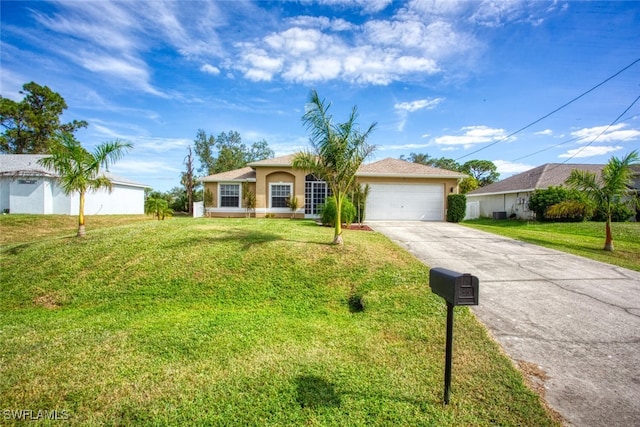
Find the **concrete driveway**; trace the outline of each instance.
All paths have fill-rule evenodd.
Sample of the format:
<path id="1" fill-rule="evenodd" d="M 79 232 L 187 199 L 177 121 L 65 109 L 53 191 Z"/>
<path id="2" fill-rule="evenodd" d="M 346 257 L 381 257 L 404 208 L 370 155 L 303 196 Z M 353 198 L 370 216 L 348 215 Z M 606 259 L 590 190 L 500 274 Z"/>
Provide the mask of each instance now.
<path id="1" fill-rule="evenodd" d="M 544 387 L 547 402 L 565 418 L 567 425 L 584 426 L 640 426 L 640 273 L 468 228 L 457 224 L 438 222 L 371 222 L 370 226 L 406 249 L 430 267 L 442 267 L 479 277 L 480 284 L 479 305 L 472 310 L 511 358 L 533 376 L 532 380 Z"/>

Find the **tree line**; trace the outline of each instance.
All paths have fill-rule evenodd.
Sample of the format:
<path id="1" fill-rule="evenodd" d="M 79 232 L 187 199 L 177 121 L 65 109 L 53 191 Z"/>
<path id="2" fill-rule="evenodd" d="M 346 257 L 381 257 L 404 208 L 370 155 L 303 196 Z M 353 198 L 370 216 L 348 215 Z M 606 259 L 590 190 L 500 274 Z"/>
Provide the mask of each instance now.
<path id="1" fill-rule="evenodd" d="M 464 194 L 476 189 L 493 183 L 498 180 L 500 175 L 495 164 L 488 160 L 471 160 L 461 164 L 452 159 L 443 157 L 437 158 L 433 157 L 428 154 L 416 153 L 412 153 L 407 157 L 401 155 L 399 159 L 434 167 L 464 173 L 470 176 L 460 183 L 460 192 Z"/>

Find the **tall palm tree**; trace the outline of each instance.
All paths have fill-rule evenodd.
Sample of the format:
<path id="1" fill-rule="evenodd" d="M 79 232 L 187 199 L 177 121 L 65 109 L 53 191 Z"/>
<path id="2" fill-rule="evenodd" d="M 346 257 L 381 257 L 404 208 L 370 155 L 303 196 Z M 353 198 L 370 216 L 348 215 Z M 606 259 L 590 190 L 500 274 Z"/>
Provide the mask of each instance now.
<path id="1" fill-rule="evenodd" d="M 612 157 L 603 169 L 600 177 L 591 172 L 578 170 L 573 170 L 566 182 L 570 186 L 584 192 L 595 204 L 597 209 L 601 210 L 606 215 L 606 223 L 605 230 L 606 234 L 604 250 L 609 251 L 614 250 L 611 228 L 611 223 L 612 213 L 615 205 L 622 202 L 626 196 L 630 202 L 633 200 L 631 187 L 633 173 L 630 166 L 638 162 L 640 158 L 637 151 L 634 150 L 621 159 Z"/>
<path id="2" fill-rule="evenodd" d="M 343 244 L 341 224 L 341 215 L 342 203 L 354 181 L 356 172 L 366 158 L 375 150 L 375 146 L 367 144 L 367 138 L 375 127 L 376 123 L 371 124 L 365 132 L 360 132 L 356 122 L 358 115 L 355 105 L 347 121 L 343 123 L 334 124 L 328 112 L 331 104 L 320 99 L 316 91 L 312 90 L 309 97 L 309 102 L 306 107 L 306 112 L 302 119 L 310 134 L 310 143 L 313 149 L 298 153 L 294 158 L 292 164 L 294 168 L 310 172 L 320 179 L 326 182 L 336 200 L 336 211 L 334 237 L 333 244 Z"/>
<path id="3" fill-rule="evenodd" d="M 128 149 L 132 148 L 132 144 L 119 141 L 106 142 L 96 147 L 93 153 L 88 152 L 71 134 L 64 133 L 58 136 L 58 143 L 52 145 L 50 156 L 40 159 L 40 164 L 55 171 L 59 176 L 59 182 L 64 193 L 68 195 L 75 192 L 79 192 L 79 226 L 77 236 L 82 238 L 85 234 L 85 218 L 84 214 L 85 200 L 85 195 L 88 190 L 96 190 L 105 188 L 111 191 L 112 183 L 105 175 L 100 173 L 100 167 L 108 168 L 110 164 L 120 159 Z"/>

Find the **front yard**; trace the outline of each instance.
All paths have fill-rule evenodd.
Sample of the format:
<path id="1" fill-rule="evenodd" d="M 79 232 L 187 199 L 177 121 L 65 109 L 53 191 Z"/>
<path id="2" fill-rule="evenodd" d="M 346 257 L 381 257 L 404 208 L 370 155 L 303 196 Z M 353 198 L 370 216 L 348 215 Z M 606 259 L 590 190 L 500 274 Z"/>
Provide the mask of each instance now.
<path id="1" fill-rule="evenodd" d="M 329 246 L 333 230 L 305 221 L 254 219 L 206 219 L 176 218 L 165 221 L 120 221 L 99 224 L 89 217 L 86 239 L 74 238 L 75 229 L 42 235 L 33 226 L 43 227 L 53 217 L 30 220 L 11 215 L 0 218 L 2 239 L 0 285 L 0 392 L 3 423 L 19 423 L 6 410 L 58 411 L 73 425 L 418 425 L 451 426 L 528 425 L 532 426 L 559 425 L 543 407 L 538 397 L 524 385 L 521 375 L 466 308 L 457 308 L 451 405 L 442 405 L 446 309 L 443 301 L 432 294 L 428 285 L 428 268 L 377 232 L 344 230 L 346 247 Z M 20 220 L 28 222 L 32 228 L 3 237 Z"/>
<path id="2" fill-rule="evenodd" d="M 635 222 L 613 223 L 612 229 L 615 251 L 611 252 L 604 251 L 605 224 L 601 222 L 555 223 L 547 222 L 534 222 L 506 220 L 479 219 L 466 221 L 460 224 L 500 235 L 577 255 L 634 270 L 640 271 L 640 223 Z"/>

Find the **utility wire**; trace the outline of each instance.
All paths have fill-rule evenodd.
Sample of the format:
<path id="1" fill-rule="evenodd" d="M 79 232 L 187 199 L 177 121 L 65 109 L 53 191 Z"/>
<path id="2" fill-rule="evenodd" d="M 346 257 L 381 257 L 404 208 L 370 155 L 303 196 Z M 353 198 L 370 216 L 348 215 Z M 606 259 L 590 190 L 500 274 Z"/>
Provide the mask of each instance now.
<path id="1" fill-rule="evenodd" d="M 621 119 L 623 115 L 627 113 L 640 99 L 640 94 L 620 115 L 595 137 L 587 144 L 583 146 L 571 156 L 560 164 L 564 164 L 575 157 L 585 149 L 592 144 L 610 129 L 614 125 Z M 554 168 L 550 169 L 551 170 Z"/>
<path id="2" fill-rule="evenodd" d="M 640 61 L 640 57 L 631 63 L 601 82 L 569 101 L 545 115 L 506 136 L 500 139 L 486 145 L 463 156 L 457 158 L 455 161 L 462 159 L 479 152 L 499 143 L 504 141 L 538 123 L 559 111 L 595 90 L 606 83 L 633 66 Z"/>
<path id="3" fill-rule="evenodd" d="M 529 154 L 510 160 L 511 162 L 515 162 L 535 155 L 563 145 L 576 140 L 580 139 L 580 137 L 574 137 L 554 145 L 550 146 Z M 634 119 L 639 116 L 637 115 L 639 114 L 635 114 L 623 118 L 622 120 L 633 119 Z"/>

